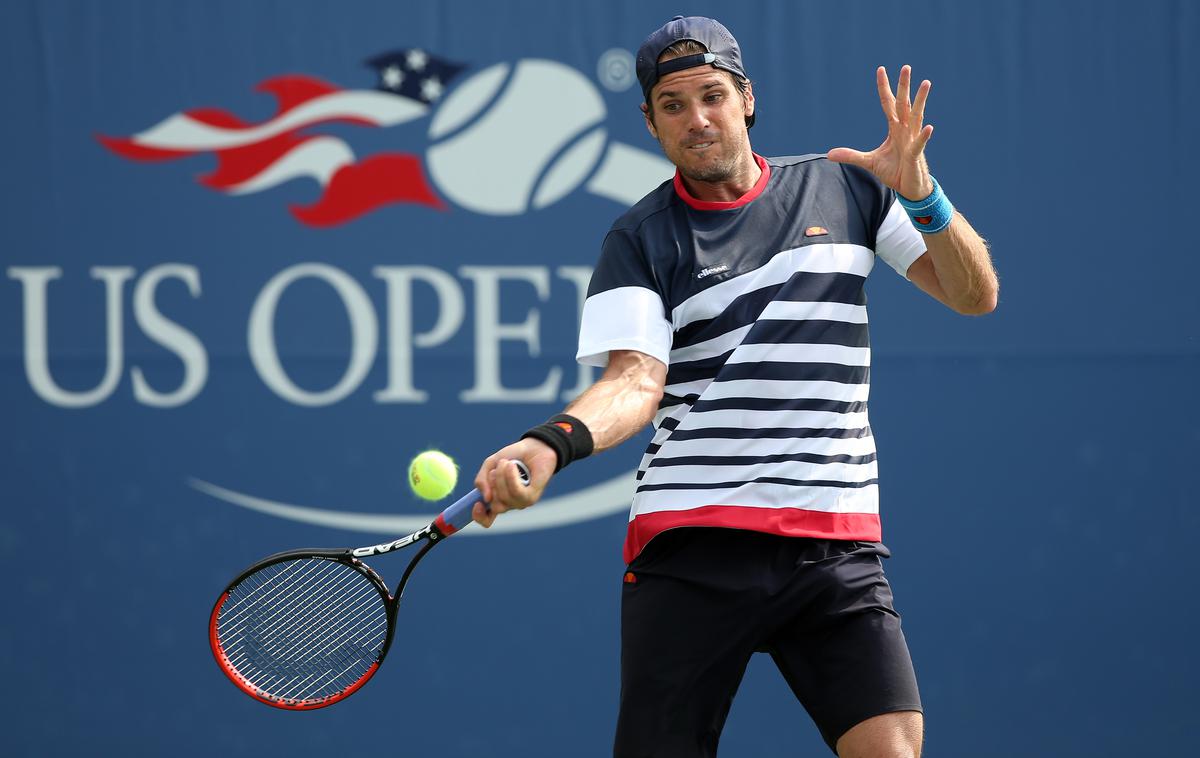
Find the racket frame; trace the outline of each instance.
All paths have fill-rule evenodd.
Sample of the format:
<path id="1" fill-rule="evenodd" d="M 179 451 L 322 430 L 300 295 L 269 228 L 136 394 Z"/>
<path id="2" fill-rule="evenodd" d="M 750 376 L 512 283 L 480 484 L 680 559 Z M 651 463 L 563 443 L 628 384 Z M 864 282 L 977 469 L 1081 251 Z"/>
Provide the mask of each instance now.
<path id="1" fill-rule="evenodd" d="M 218 598 L 210 615 L 209 638 L 210 648 L 218 665 L 229 680 L 252 698 L 271 706 L 291 710 L 311 710 L 326 707 L 344 699 L 358 690 L 378 671 L 393 641 L 399 605 L 406 585 L 417 564 L 431 548 L 470 524 L 473 505 L 483 499 L 476 488 L 448 507 L 431 523 L 422 529 L 390 542 L 356 548 L 332 549 L 297 549 L 274 554 L 253 564 L 235 577 Z M 354 569 L 369 579 L 385 603 L 387 627 L 385 639 L 376 660 L 361 677 L 346 689 L 322 698 L 296 701 L 266 695 L 235 669 L 221 647 L 218 625 L 221 608 L 232 590 L 253 573 L 275 564 L 300 558 L 315 558 L 335 561 Z M 394 592 L 390 593 L 382 578 L 361 559 L 404 549 L 423 541 L 422 545 L 409 562 Z M 530 469 L 523 461 L 515 460 L 523 485 L 529 486 L 531 479 Z"/>
<path id="2" fill-rule="evenodd" d="M 309 548 L 284 551 L 267 557 L 246 568 L 231 581 L 215 603 L 210 616 L 209 629 L 209 644 L 217 664 L 229 680 L 242 691 L 256 700 L 274 707 L 290 710 L 312 710 L 329 706 L 353 694 L 375 675 L 387 654 L 394 638 L 399 605 L 406 585 L 417 564 L 432 547 L 442 541 L 446 536 L 432 524 L 423 529 L 391 542 L 351 549 L 319 549 Z M 326 697 L 308 700 L 295 701 L 271 696 L 254 685 L 234 667 L 222 647 L 218 632 L 218 624 L 221 610 L 231 591 L 251 575 L 273 565 L 297 559 L 323 559 L 340 563 L 355 570 L 369 580 L 381 597 L 386 609 L 387 627 L 385 639 L 377 658 L 363 675 L 349 687 Z M 382 577 L 361 558 L 397 551 L 425 541 L 409 562 L 394 591 L 390 592 Z"/>

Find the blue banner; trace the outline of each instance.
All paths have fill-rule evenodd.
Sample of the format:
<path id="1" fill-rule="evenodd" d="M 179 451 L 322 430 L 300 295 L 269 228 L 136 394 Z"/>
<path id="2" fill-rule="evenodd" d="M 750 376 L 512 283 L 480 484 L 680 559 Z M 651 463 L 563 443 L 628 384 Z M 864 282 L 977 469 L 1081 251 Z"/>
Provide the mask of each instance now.
<path id="1" fill-rule="evenodd" d="M 455 457 L 465 489 L 485 456 L 560 409 L 597 377 L 573 360 L 581 307 L 602 238 L 615 217 L 674 172 L 642 121 L 632 52 L 678 8 L 662 3 L 26 2 L 0 8 L 0 61 L 7 72 L 0 295 L 0 384 L 4 495 L 0 497 L 0 568 L 8 579 L 0 637 L 0 751 L 7 755 L 313 755 L 338 748 L 451 756 L 598 756 L 610 753 L 618 691 L 620 551 L 643 436 L 556 476 L 542 504 L 457 536 L 419 566 L 400 609 L 399 633 L 381 673 L 347 703 L 309 714 L 274 711 L 240 694 L 219 672 L 208 649 L 207 618 L 219 589 L 256 558 L 295 546 L 363 546 L 412 532 L 437 514 L 407 489 L 407 461 L 429 447 Z M 884 540 L 896 556 L 887 563 L 926 703 L 929 756 L 1174 754 L 1200 737 L 1188 537 L 1200 526 L 1200 507 L 1186 471 L 1200 451 L 1200 303 L 1187 188 L 1198 173 L 1200 12 L 1192 3 L 792 3 L 781 0 L 736 4 L 697 2 L 683 11 L 718 17 L 738 37 L 757 100 L 752 146 L 764 156 L 875 148 L 887 132 L 873 81 L 877 65 L 931 79 L 929 163 L 948 196 L 989 242 L 1002 281 L 999 310 L 983 319 L 957 317 L 881 265 L 869 280 L 874 353 L 872 426 L 879 441 Z M 721 740 L 726 755 L 822 755 L 828 751 L 766 656 L 754 658 Z M 371 564 L 394 585 L 405 559 L 380 555 Z"/>

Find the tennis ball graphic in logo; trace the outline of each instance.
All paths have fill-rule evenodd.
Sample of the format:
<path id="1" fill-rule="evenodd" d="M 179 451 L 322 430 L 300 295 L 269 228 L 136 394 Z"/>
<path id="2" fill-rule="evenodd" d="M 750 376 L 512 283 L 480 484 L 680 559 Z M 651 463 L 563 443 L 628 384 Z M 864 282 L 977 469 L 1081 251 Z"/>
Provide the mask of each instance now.
<path id="1" fill-rule="evenodd" d="M 550 60 L 528 59 L 512 64 L 497 64 L 480 72 L 458 86 L 440 106 L 429 128 L 433 145 L 427 152 L 428 171 L 440 191 L 457 205 L 472 211 L 494 215 L 512 215 L 546 207 L 562 198 L 586 180 L 603 155 L 608 137 L 602 123 L 607 113 L 602 98 L 587 77 L 567 66 Z"/>

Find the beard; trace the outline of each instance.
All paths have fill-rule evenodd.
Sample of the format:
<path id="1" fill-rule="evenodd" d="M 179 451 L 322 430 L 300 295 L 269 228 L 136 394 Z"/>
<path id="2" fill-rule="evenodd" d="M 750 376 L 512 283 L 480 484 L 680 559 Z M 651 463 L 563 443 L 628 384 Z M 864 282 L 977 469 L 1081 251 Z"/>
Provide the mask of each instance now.
<path id="1" fill-rule="evenodd" d="M 691 144 L 713 141 L 713 147 L 708 150 L 720 149 L 720 153 L 711 157 L 706 155 L 701 163 L 691 162 L 689 154 L 690 146 L 680 146 L 677 151 L 668 150 L 665 144 L 660 143 L 665 155 L 670 159 L 685 178 L 695 181 L 709 183 L 718 183 L 730 181 L 736 178 L 740 165 L 740 150 L 726 150 L 726 143 L 716 136 L 702 135 L 700 139 L 692 139 Z"/>
<path id="2" fill-rule="evenodd" d="M 695 181 L 710 183 L 720 183 L 732 180 L 735 176 L 738 163 L 735 157 L 728 157 L 717 162 L 703 166 L 694 168 L 690 167 L 678 166 L 680 172 L 685 178 Z"/>

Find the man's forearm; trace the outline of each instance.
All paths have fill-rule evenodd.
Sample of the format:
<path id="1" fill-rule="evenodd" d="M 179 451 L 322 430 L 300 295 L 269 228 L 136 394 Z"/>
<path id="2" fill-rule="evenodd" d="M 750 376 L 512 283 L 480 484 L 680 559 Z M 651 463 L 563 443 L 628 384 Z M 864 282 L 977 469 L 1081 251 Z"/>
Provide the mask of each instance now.
<path id="1" fill-rule="evenodd" d="M 662 394 L 662 383 L 665 378 L 665 367 L 658 361 L 645 355 L 632 355 L 609 369 L 600 379 L 567 407 L 566 412 L 582 421 L 590 430 L 595 452 L 613 447 L 635 435 L 653 418 Z"/>
<path id="2" fill-rule="evenodd" d="M 949 226 L 942 232 L 925 236 L 926 246 L 938 281 L 944 294 L 946 304 L 961 313 L 976 315 L 988 313 L 995 309 L 998 297 L 998 281 L 986 244 L 962 215 L 956 212 Z"/>
<path id="3" fill-rule="evenodd" d="M 637 433 L 652 419 L 662 395 L 667 369 L 662 362 L 636 351 L 610 351 L 609 364 L 601 378 L 567 407 L 567 412 L 589 428 L 593 453 L 613 447 Z M 476 504 L 471 514 L 475 521 L 486 527 L 490 526 L 498 515 L 508 510 L 525 508 L 537 502 L 554 474 L 577 457 L 575 451 L 558 449 L 550 440 L 528 433 L 519 440 L 506 446 L 484 460 L 475 478 L 475 485 L 480 491 L 483 502 Z M 507 464 L 513 461 L 524 461 L 531 474 L 528 483 L 521 482 L 516 467 Z"/>

